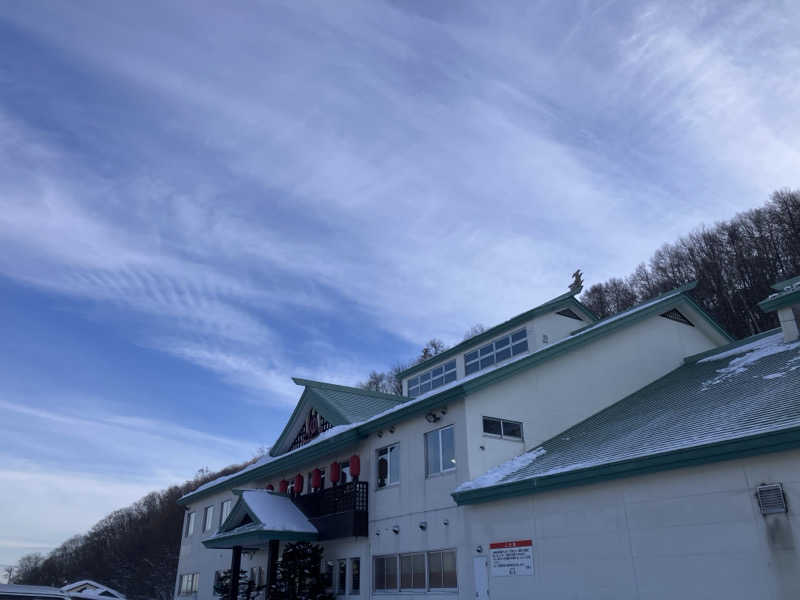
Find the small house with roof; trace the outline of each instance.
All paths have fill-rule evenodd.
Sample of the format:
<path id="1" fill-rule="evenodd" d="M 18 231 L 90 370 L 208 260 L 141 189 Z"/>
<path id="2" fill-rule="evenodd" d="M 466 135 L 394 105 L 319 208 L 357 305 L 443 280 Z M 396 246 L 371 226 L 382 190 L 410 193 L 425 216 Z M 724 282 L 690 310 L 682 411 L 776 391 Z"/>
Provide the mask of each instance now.
<path id="1" fill-rule="evenodd" d="M 303 379 L 293 380 L 301 389 L 296 407 L 269 454 L 240 471 L 205 484 L 180 499 L 185 511 L 175 596 L 212 600 L 214 581 L 225 570 L 248 572 L 254 596 L 264 597 L 286 542 L 312 539 L 325 549 L 321 570 L 331 593 L 348 597 L 461 598 L 800 598 L 800 572 L 793 515 L 800 501 L 800 346 L 797 340 L 798 295 L 790 279 L 761 305 L 762 309 L 779 311 L 781 328 L 735 343 L 691 297 L 691 283 L 602 321 L 576 299 L 580 286 L 402 372 L 402 397 Z"/>

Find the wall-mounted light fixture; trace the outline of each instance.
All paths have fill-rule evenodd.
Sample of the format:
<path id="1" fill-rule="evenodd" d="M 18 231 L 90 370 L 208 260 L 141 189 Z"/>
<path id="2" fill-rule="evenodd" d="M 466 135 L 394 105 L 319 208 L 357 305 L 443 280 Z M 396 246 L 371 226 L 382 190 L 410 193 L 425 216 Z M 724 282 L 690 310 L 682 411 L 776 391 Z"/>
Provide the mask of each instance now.
<path id="1" fill-rule="evenodd" d="M 394 525 L 392 528 L 393 533 L 398 534 L 399 534 L 400 528 L 398 525 Z"/>
<path id="2" fill-rule="evenodd" d="M 448 519 L 444 519 L 442 522 L 443 526 L 447 526 L 449 525 L 449 521 Z"/>
<path id="3" fill-rule="evenodd" d="M 434 413 L 430 412 L 425 415 L 426 420 L 430 423 L 434 423 L 440 420 L 440 417 Z"/>
<path id="4" fill-rule="evenodd" d="M 389 429 L 389 433 L 392 433 L 392 435 L 395 431 L 395 427 L 393 424 Z"/>
<path id="5" fill-rule="evenodd" d="M 419 526 L 420 530 L 424 530 L 423 531 L 427 529 L 427 525 L 428 525 L 427 521 L 421 521 L 419 524 Z"/>
<path id="6" fill-rule="evenodd" d="M 478 553 L 482 553 L 483 552 L 483 548 L 482 545 L 478 545 L 476 548 L 476 552 Z"/>
<path id="7" fill-rule="evenodd" d="M 383 435 L 383 431 L 377 431 L 376 433 L 377 437 L 381 438 Z"/>

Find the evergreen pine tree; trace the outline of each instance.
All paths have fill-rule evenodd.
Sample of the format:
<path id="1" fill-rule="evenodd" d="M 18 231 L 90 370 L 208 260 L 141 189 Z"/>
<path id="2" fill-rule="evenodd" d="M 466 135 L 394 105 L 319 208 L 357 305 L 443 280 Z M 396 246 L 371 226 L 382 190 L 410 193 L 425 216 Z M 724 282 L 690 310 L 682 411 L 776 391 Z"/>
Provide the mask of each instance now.
<path id="1" fill-rule="evenodd" d="M 324 549 L 320 546 L 307 542 L 287 543 L 277 569 L 276 581 L 270 585 L 269 598 L 285 600 L 332 600 L 333 595 L 326 592 L 321 568 Z"/>

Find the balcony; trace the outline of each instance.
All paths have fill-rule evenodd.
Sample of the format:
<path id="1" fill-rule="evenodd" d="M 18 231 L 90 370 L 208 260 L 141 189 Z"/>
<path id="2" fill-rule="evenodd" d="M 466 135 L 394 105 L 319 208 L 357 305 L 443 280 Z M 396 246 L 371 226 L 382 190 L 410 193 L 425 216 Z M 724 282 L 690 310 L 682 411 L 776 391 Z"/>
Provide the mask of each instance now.
<path id="1" fill-rule="evenodd" d="M 292 497 L 295 504 L 318 530 L 320 541 L 345 537 L 368 536 L 368 482 L 352 482 L 304 495 Z"/>

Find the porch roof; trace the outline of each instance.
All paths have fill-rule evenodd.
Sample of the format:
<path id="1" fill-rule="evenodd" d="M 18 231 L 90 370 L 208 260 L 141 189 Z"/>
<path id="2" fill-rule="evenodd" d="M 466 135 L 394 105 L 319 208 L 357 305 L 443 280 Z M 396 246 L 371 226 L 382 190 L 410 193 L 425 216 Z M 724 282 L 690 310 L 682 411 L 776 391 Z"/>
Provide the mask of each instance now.
<path id="1" fill-rule="evenodd" d="M 207 548 L 233 548 L 234 546 L 253 547 L 261 546 L 272 540 L 312 541 L 318 539 L 318 530 L 286 495 L 262 490 L 236 490 L 239 498 L 228 516 L 220 527 L 217 533 L 202 542 Z"/>

